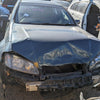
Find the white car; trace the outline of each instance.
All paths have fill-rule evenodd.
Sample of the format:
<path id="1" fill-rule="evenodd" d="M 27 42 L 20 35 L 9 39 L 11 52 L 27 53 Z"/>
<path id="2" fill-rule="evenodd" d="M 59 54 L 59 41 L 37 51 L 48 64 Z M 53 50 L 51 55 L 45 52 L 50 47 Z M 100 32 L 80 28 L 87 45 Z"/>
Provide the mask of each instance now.
<path id="1" fill-rule="evenodd" d="M 12 82 L 19 83 L 24 86 L 25 86 L 27 91 L 50 91 L 60 89 L 60 90 L 72 88 L 78 88 L 92 83 L 92 74 L 94 73 L 98 74 L 100 66 L 99 67 L 100 59 L 100 41 L 96 38 L 76 25 L 76 24 L 73 19 L 67 11 L 61 6 L 53 2 L 49 1 L 38 1 L 34 2 L 34 0 L 19 0 L 16 4 L 9 19 L 9 20 L 4 39 L 0 42 L 0 68 L 0 73 L 2 78 L 2 82 L 5 84 L 8 82 Z M 7 20 L 7 16 L 3 15 L 2 16 L 2 20 Z"/>
<path id="2" fill-rule="evenodd" d="M 50 1 L 54 1 L 62 6 L 67 10 L 68 6 L 69 8 L 70 3 L 68 1 L 62 0 L 52 0 Z"/>
<path id="3" fill-rule="evenodd" d="M 75 20 L 77 19 L 81 21 L 80 22 L 79 26 L 90 33 L 97 37 L 98 37 L 100 32 L 100 27 L 99 29 L 100 25 L 99 27 L 100 21 L 100 0 L 73 0 L 73 1 L 69 7 L 68 6 L 68 10 Z"/>

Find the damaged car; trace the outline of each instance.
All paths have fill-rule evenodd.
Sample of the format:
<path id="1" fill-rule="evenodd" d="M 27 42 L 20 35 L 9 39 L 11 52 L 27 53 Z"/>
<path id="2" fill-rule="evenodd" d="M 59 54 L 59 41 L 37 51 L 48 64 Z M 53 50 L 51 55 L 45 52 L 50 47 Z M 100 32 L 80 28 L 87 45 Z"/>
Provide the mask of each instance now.
<path id="1" fill-rule="evenodd" d="M 68 8 L 68 10 L 72 16 L 75 20 L 78 19 L 76 20 L 80 20 L 79 26 L 88 32 L 97 37 L 100 39 L 100 0 L 73 0 L 71 4 Z"/>
<path id="2" fill-rule="evenodd" d="M 0 60 L 1 74 L 2 80 L 4 84 L 14 82 L 19 84 L 25 87 L 27 91 L 51 91 L 60 89 L 75 88 L 84 87 L 82 86 L 88 85 L 92 83 L 92 73 L 91 73 L 94 69 L 95 68 L 96 69 L 95 63 L 95 59 L 99 61 L 98 57 L 100 52 L 100 41 L 96 38 L 90 34 L 78 27 L 73 19 L 67 11 L 61 6 L 53 2 L 49 1 L 43 1 L 23 0 L 19 0 L 16 4 L 11 15 L 8 19 L 6 15 L 2 15 L 2 19 L 6 20 L 9 20 L 4 39 L 0 42 Z"/>

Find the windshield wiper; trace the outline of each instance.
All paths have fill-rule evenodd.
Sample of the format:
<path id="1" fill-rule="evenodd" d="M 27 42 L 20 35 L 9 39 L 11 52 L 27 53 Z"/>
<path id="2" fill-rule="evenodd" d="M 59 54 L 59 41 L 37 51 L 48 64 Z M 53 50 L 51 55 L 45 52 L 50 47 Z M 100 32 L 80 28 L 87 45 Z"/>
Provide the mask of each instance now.
<path id="1" fill-rule="evenodd" d="M 18 22 L 21 24 L 27 24 L 40 25 L 63 25 L 61 24 L 57 24 L 45 23 L 38 23 L 26 22 Z"/>
<path id="2" fill-rule="evenodd" d="M 20 24 L 27 24 L 40 25 L 51 25 L 64 26 L 73 26 L 75 24 L 57 24 L 45 23 L 38 23 L 26 22 L 20 22 Z"/>
<path id="3" fill-rule="evenodd" d="M 51 25 L 64 26 L 71 26 L 75 24 L 58 24 L 46 23 L 35 23 L 38 25 Z M 35 24 L 34 22 L 33 24 Z"/>
<path id="4" fill-rule="evenodd" d="M 40 25 L 61 25 L 63 24 L 58 24 L 46 23 L 40 23 Z"/>

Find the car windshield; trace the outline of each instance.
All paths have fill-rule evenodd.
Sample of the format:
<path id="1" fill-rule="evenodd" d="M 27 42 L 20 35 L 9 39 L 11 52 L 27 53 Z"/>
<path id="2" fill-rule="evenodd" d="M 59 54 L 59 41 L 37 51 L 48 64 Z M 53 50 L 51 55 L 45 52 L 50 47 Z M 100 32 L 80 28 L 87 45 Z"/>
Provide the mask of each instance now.
<path id="1" fill-rule="evenodd" d="M 76 25 L 73 20 L 72 18 L 63 7 L 59 6 L 54 6 L 49 4 L 49 5 L 38 4 L 26 3 L 21 3 L 18 9 L 17 8 L 17 12 L 15 16 L 15 23 L 26 24 L 39 24 L 43 25 L 41 24 L 46 25 L 70 25 L 68 26 L 72 25 Z"/>

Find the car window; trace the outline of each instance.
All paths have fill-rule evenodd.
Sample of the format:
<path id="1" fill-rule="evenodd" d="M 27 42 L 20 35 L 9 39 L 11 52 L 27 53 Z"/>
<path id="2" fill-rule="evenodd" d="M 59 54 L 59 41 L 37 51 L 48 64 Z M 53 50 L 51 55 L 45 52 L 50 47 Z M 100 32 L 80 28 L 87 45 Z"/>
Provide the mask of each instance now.
<path id="1" fill-rule="evenodd" d="M 81 13 L 85 13 L 86 9 L 88 5 L 88 3 L 86 2 L 80 2 L 77 7 L 77 11 Z"/>
<path id="2" fill-rule="evenodd" d="M 71 7 L 71 9 L 81 13 L 85 13 L 85 11 L 88 5 L 88 2 L 76 2 L 78 3 L 74 3 Z"/>
<path id="3" fill-rule="evenodd" d="M 79 2 L 75 3 L 71 6 L 71 8 L 69 9 L 76 10 L 79 3 Z"/>
<path id="4" fill-rule="evenodd" d="M 66 25 L 64 24 L 69 25 L 75 25 L 74 21 L 73 20 L 66 10 L 62 7 L 60 6 L 53 6 L 49 5 L 49 6 L 44 5 L 46 6 L 42 5 L 36 5 L 28 3 L 26 4 L 27 3 L 24 3 L 20 4 L 20 5 L 15 16 L 15 22 L 18 23 L 25 24 L 23 23 L 30 24 L 51 24 L 62 25 Z"/>

